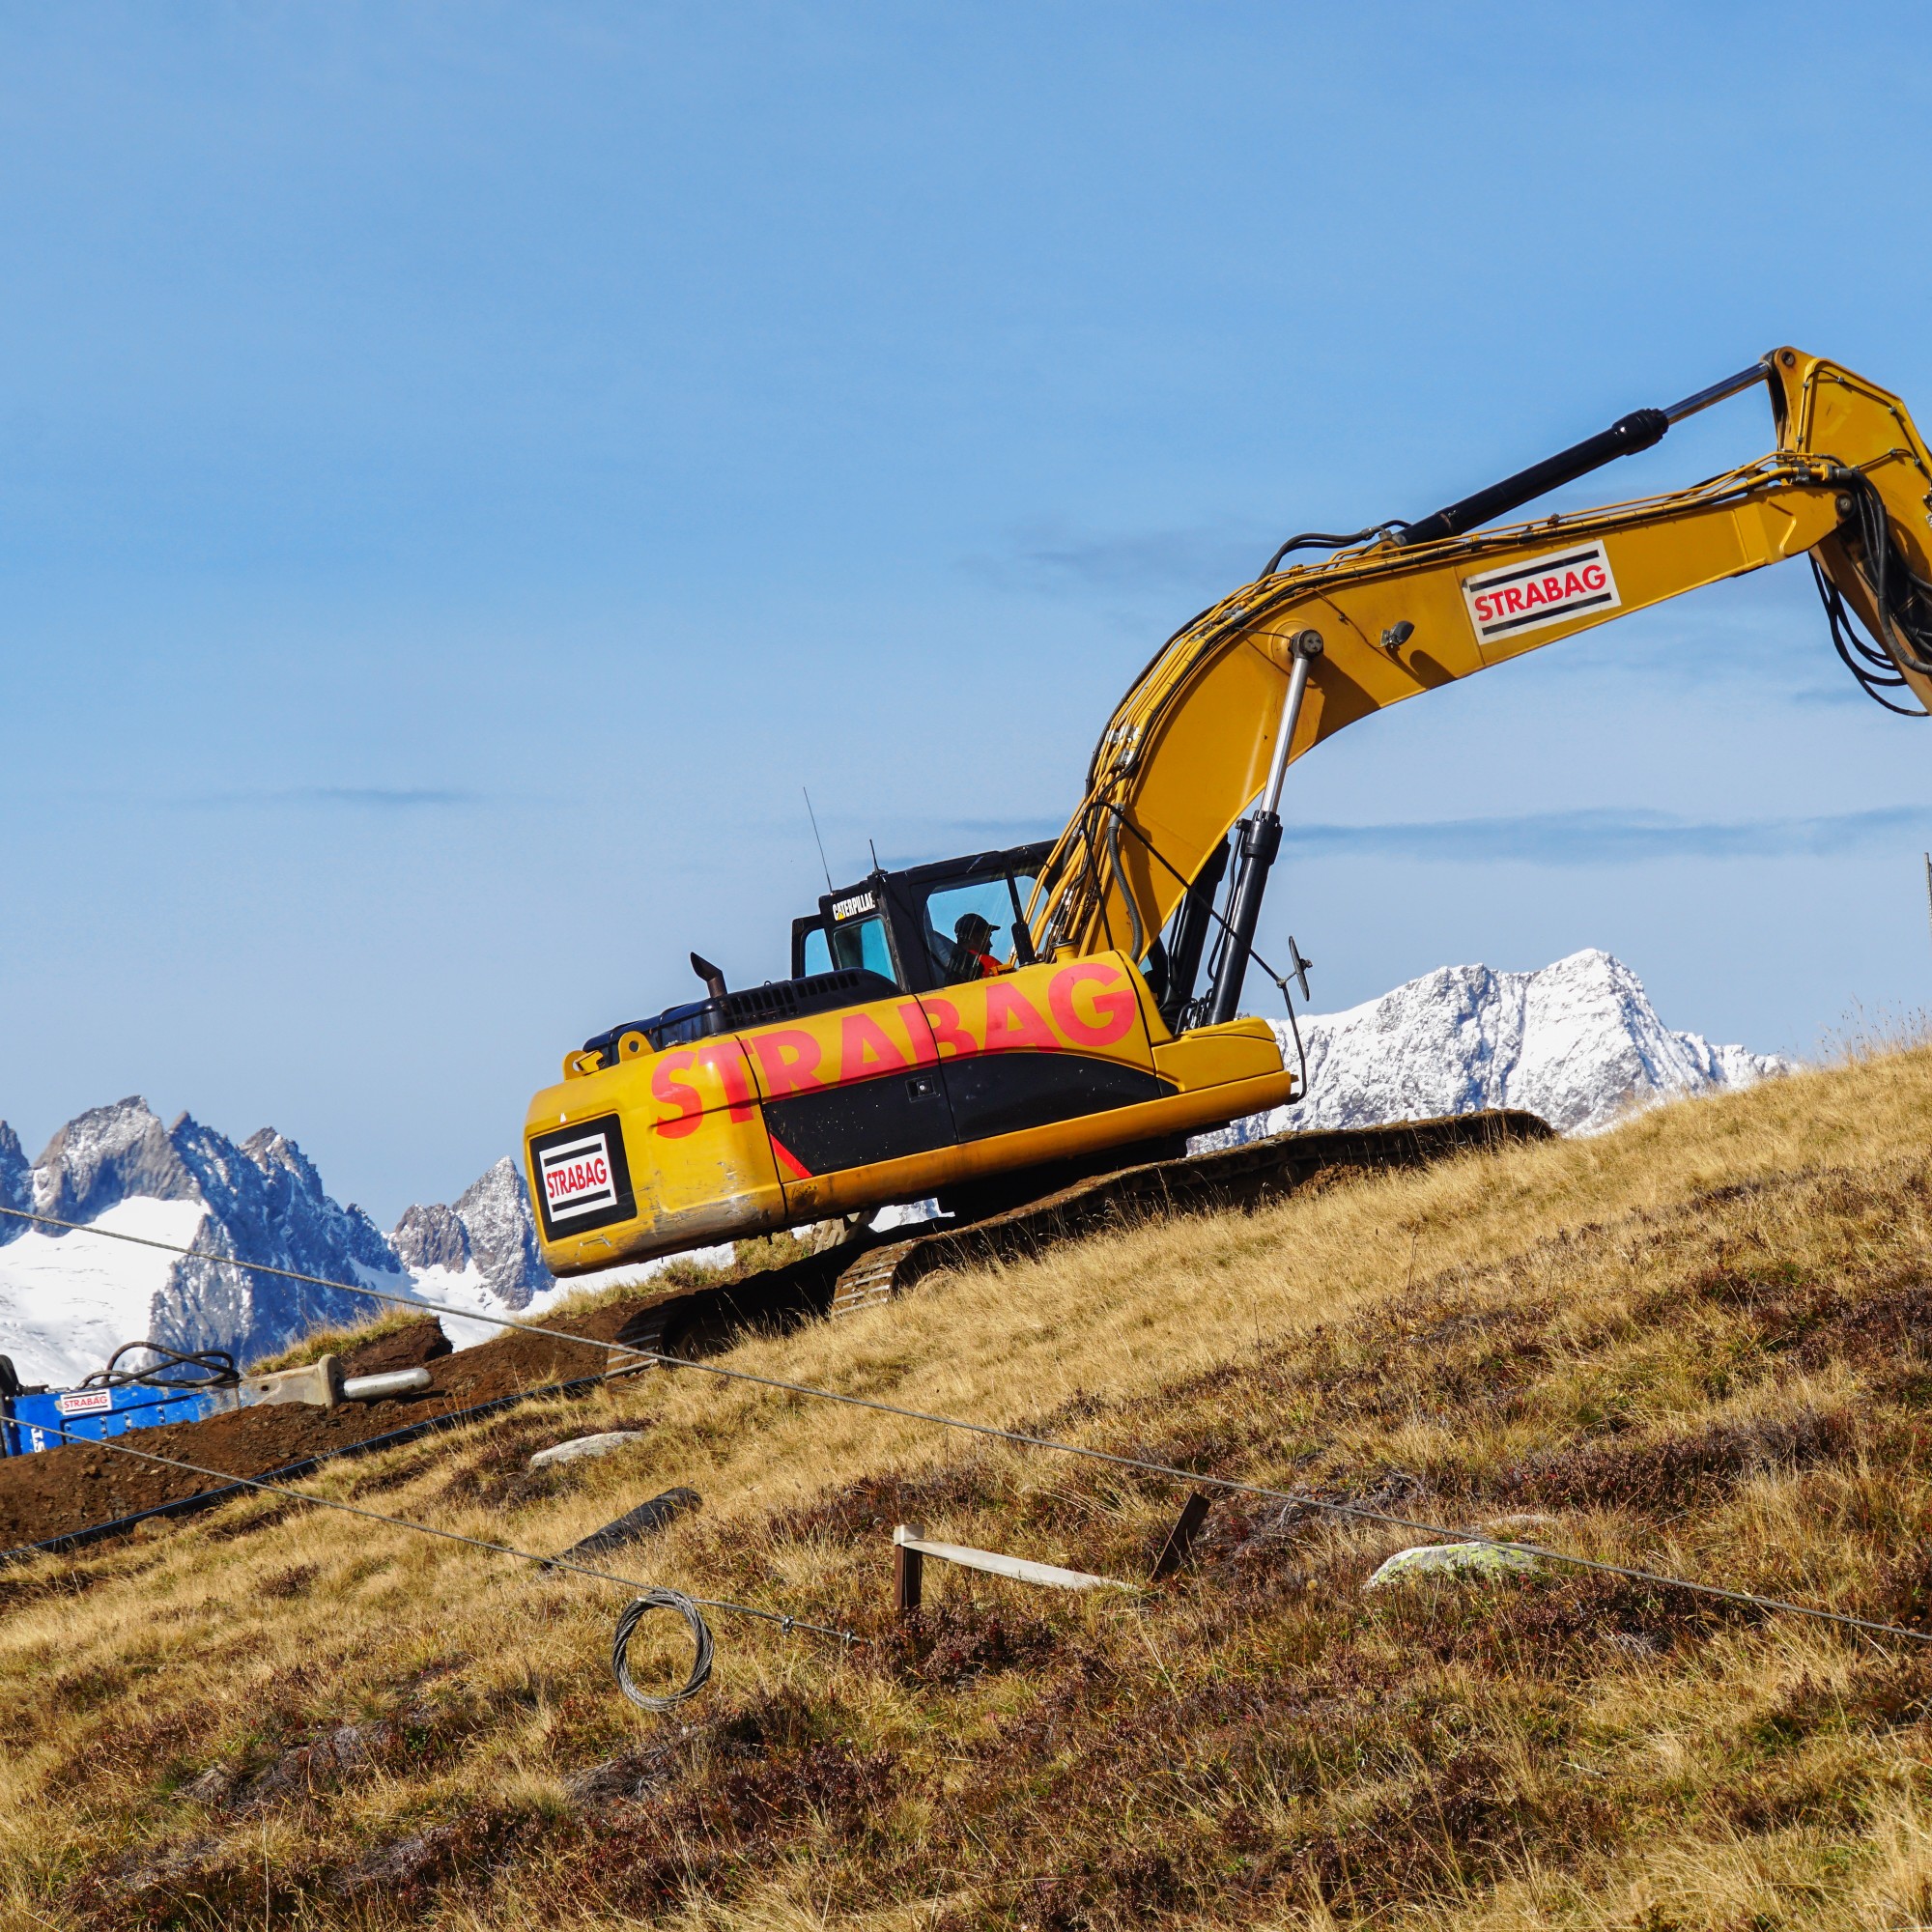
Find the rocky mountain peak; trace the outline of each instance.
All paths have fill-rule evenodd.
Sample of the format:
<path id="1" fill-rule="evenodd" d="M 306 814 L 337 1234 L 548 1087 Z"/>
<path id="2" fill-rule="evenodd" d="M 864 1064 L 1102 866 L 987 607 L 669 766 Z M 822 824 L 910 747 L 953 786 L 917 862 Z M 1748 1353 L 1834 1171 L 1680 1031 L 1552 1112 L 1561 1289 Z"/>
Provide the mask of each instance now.
<path id="1" fill-rule="evenodd" d="M 470 1251 L 468 1232 L 460 1216 L 447 1205 L 411 1206 L 390 1233 L 390 1244 L 405 1266 L 413 1272 L 438 1267 L 458 1273 L 469 1264 Z"/>
<path id="2" fill-rule="evenodd" d="M 455 1276 L 473 1271 L 470 1292 L 512 1309 L 526 1309 L 534 1297 L 556 1286 L 542 1261 L 522 1174 L 515 1160 L 506 1156 L 492 1166 L 451 1204 L 411 1207 L 389 1236 L 390 1246 L 411 1270 L 440 1269 Z"/>
<path id="3" fill-rule="evenodd" d="M 33 1167 L 34 1210 L 62 1219 L 87 1221 L 132 1194 L 162 1200 L 193 1200 L 200 1197 L 195 1178 L 182 1159 L 165 1127 L 141 1096 L 130 1096 L 112 1105 L 86 1111 L 58 1130 Z"/>
<path id="4" fill-rule="evenodd" d="M 472 1257 L 492 1291 L 511 1306 L 525 1307 L 533 1296 L 554 1284 L 543 1263 L 523 1175 L 515 1159 L 505 1156 L 490 1168 L 456 1200 L 455 1210 L 468 1230 Z"/>
<path id="5" fill-rule="evenodd" d="M 0 1121 L 0 1206 L 29 1211 L 32 1198 L 31 1168 L 18 1136 L 7 1122 Z M 0 1242 L 4 1242 L 24 1224 L 0 1220 Z"/>

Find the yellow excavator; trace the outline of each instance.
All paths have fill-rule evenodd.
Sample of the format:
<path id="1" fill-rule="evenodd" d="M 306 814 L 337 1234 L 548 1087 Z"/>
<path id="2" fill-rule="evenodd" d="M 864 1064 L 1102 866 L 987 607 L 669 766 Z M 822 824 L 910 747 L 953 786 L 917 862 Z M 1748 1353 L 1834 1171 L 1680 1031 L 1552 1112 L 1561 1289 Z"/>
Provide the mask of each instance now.
<path id="1" fill-rule="evenodd" d="M 1607 430 L 1420 521 L 1290 539 L 1260 576 L 1177 632 L 1129 689 L 1098 742 L 1080 807 L 1057 840 L 866 876 L 793 922 L 789 977 L 738 990 L 694 952 L 706 996 L 598 1035 L 565 1057 L 562 1081 L 533 1097 L 526 1125 L 526 1173 L 547 1265 L 562 1277 L 838 1216 L 858 1225 L 883 1206 L 933 1197 L 960 1222 L 998 1212 L 1092 1174 L 1179 1155 L 1189 1136 L 1297 1098 L 1299 1085 L 1265 1020 L 1238 1015 L 1264 893 L 1280 843 L 1287 767 L 1322 740 L 1370 713 L 1697 587 L 1802 554 L 1810 558 L 1837 653 L 1872 697 L 1906 716 L 1932 713 L 1932 463 L 1903 405 L 1839 365 L 1785 347 L 1669 409 L 1634 411 Z M 1757 385 L 1768 390 L 1778 446 L 1760 460 L 1676 493 L 1498 527 L 1494 521 L 1616 459 L 1656 444 L 1676 421 Z M 1291 944 L 1281 990 L 1308 965 Z"/>

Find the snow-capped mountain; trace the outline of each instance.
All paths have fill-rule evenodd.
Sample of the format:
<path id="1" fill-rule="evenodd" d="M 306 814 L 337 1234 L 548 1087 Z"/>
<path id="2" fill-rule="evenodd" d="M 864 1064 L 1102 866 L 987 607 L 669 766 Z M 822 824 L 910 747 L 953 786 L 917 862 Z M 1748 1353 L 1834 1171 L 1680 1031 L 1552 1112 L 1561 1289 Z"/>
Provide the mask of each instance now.
<path id="1" fill-rule="evenodd" d="M 358 1208 L 338 1206 L 296 1143 L 267 1128 L 239 1146 L 185 1115 L 168 1127 L 139 1098 L 81 1114 L 30 1164 L 14 1130 L 0 1122 L 0 1204 L 87 1225 L 67 1233 L 0 1216 L 0 1347 L 27 1381 L 71 1382 L 102 1364 L 120 1343 L 151 1337 L 179 1346 L 228 1348 L 243 1362 L 275 1351 L 315 1326 L 366 1320 L 375 1305 L 362 1296 L 248 1270 L 244 1260 L 412 1294 L 474 1316 L 446 1316 L 443 1325 L 459 1348 L 497 1332 L 482 1316 L 540 1317 L 552 1300 L 600 1278 L 558 1284 L 543 1266 L 523 1179 L 513 1159 L 500 1159 L 451 1204 L 412 1207 L 385 1237 Z M 1790 1063 L 1663 1028 L 1634 972 L 1607 953 L 1590 950 L 1535 972 L 1504 973 L 1478 966 L 1443 968 L 1357 1009 L 1300 1021 L 1310 1075 L 1308 1099 L 1196 1141 L 1219 1147 L 1277 1131 L 1368 1124 L 1501 1106 L 1527 1108 L 1565 1132 L 1597 1132 L 1633 1109 L 1663 1099 L 1737 1088 L 1788 1069 Z M 120 1234 L 236 1259 L 195 1260 L 113 1238 Z M 880 1226 L 917 1219 L 918 1209 L 885 1210 Z M 611 1272 L 633 1280 L 655 1271 L 650 1264 Z M 724 1248 L 701 1251 L 696 1260 L 729 1261 Z M 1278 1025 L 1291 1065 L 1294 1044 Z"/>
<path id="2" fill-rule="evenodd" d="M 412 1206 L 404 1214 L 389 1238 L 397 1256 L 412 1275 L 470 1281 L 505 1310 L 524 1309 L 554 1284 L 543 1263 L 522 1176 L 512 1158 L 505 1155 L 450 1205 Z"/>
<path id="3" fill-rule="evenodd" d="M 400 1262 L 409 1270 L 418 1293 L 442 1307 L 535 1319 L 559 1294 L 599 1279 L 593 1276 L 559 1285 L 543 1264 L 523 1175 L 508 1155 L 488 1170 L 452 1204 L 411 1207 L 389 1237 Z M 456 1348 L 468 1347 L 501 1332 L 488 1322 L 445 1315 L 441 1324 Z M 632 1278 L 648 1271 L 647 1267 L 620 1271 Z"/>
<path id="4" fill-rule="evenodd" d="M 1333 1014 L 1304 1016 L 1299 1023 L 1309 1076 L 1306 1099 L 1246 1120 L 1196 1145 L 1223 1147 L 1279 1131 L 1366 1125 L 1503 1106 L 1530 1110 L 1563 1132 L 1599 1132 L 1634 1111 L 1664 1100 L 1733 1090 L 1792 1069 L 1790 1062 L 1663 1027 L 1634 972 L 1608 952 L 1592 948 L 1532 972 L 1498 972 L 1483 966 L 1443 967 L 1364 1005 Z M 1285 1021 L 1273 1023 L 1290 1066 L 1296 1049 Z"/>
<path id="5" fill-rule="evenodd" d="M 240 1147 L 185 1114 L 169 1128 L 137 1097 L 78 1116 L 56 1133 L 40 1159 L 27 1167 L 13 1130 L 0 1124 L 0 1204 L 87 1226 L 69 1232 L 0 1216 L 0 1345 L 25 1379 L 66 1381 L 101 1365 L 120 1343 L 151 1337 L 181 1348 L 229 1348 L 244 1360 L 270 1352 L 319 1325 L 366 1320 L 371 1303 L 348 1292 L 258 1273 L 226 1261 L 191 1259 L 112 1238 L 120 1235 L 264 1263 L 323 1278 L 401 1290 L 409 1280 L 389 1244 L 358 1208 L 338 1206 L 296 1143 L 266 1128 Z"/>

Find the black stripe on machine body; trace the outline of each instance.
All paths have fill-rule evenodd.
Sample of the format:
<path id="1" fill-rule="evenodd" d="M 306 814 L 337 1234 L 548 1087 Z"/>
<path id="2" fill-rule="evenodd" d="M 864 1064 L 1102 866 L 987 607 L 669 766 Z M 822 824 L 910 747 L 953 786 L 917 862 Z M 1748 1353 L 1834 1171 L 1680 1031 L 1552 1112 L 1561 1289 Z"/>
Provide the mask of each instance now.
<path id="1" fill-rule="evenodd" d="M 1484 577 L 1466 580 L 1463 587 L 1473 594 L 1484 592 L 1497 585 L 1519 581 L 1524 578 L 1544 575 L 1581 562 L 1603 560 L 1602 546 L 1593 544 L 1585 549 L 1554 557 L 1541 558 L 1531 563 Z"/>
<path id="2" fill-rule="evenodd" d="M 952 1122 L 939 1069 L 926 1066 L 766 1100 L 763 1113 L 768 1131 L 810 1173 L 816 1175 L 942 1150 L 954 1142 Z"/>
<path id="3" fill-rule="evenodd" d="M 957 1140 L 967 1142 L 1162 1098 L 1176 1091 L 1150 1071 L 1096 1057 L 1070 1053 L 1009 1052 L 952 1059 L 944 1067 Z"/>
<path id="4" fill-rule="evenodd" d="M 1175 1090 L 1149 1071 L 1075 1053 L 1016 1051 L 958 1057 L 938 1067 L 891 1074 L 765 1101 L 764 1118 L 772 1136 L 813 1175 L 872 1164 L 1164 1097 Z"/>

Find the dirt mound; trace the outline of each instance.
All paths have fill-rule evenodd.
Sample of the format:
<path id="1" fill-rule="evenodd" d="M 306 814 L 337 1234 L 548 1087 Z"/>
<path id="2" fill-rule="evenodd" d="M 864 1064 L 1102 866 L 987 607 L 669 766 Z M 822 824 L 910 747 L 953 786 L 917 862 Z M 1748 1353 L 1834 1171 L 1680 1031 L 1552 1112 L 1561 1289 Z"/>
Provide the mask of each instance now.
<path id="1" fill-rule="evenodd" d="M 345 1378 L 399 1371 L 428 1365 L 452 1353 L 452 1347 L 436 1319 L 409 1322 L 342 1352 L 339 1358 Z"/>
<path id="2" fill-rule="evenodd" d="M 298 1404 L 237 1409 L 200 1422 L 139 1430 L 115 1439 L 126 1447 L 197 1465 L 215 1474 L 203 1475 L 152 1463 L 101 1443 L 71 1443 L 0 1462 L 0 1553 L 219 1490 L 230 1477 L 256 1477 L 537 1387 L 602 1375 L 610 1359 L 605 1350 L 515 1331 L 463 1351 L 436 1353 L 440 1332 L 431 1321 L 392 1332 L 343 1357 L 353 1374 L 422 1365 L 431 1371 L 431 1387 L 416 1396 L 324 1408 Z M 611 1341 L 648 1296 L 544 1324 L 602 1341 Z"/>

